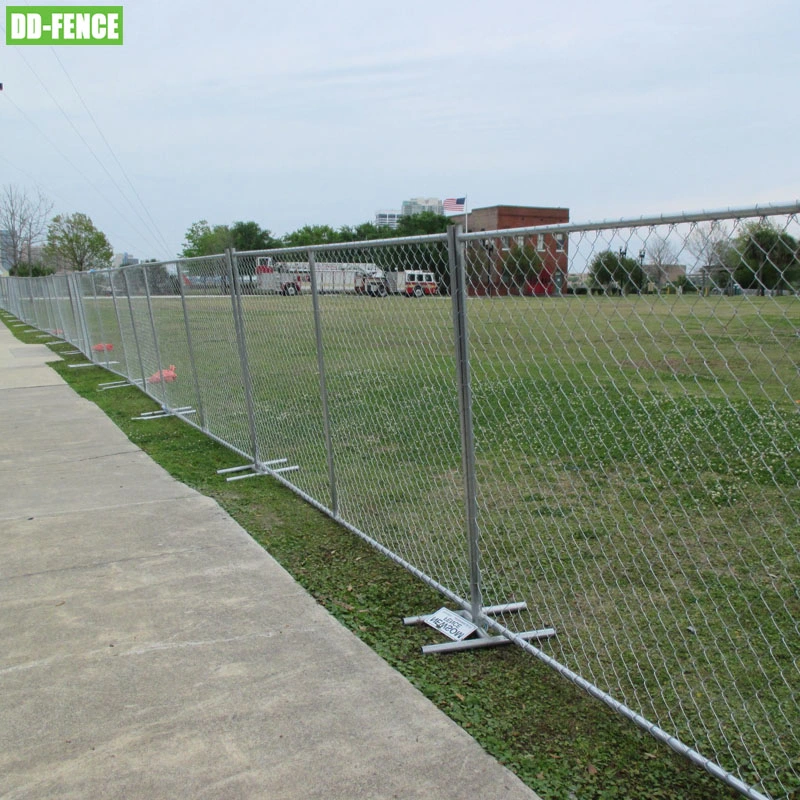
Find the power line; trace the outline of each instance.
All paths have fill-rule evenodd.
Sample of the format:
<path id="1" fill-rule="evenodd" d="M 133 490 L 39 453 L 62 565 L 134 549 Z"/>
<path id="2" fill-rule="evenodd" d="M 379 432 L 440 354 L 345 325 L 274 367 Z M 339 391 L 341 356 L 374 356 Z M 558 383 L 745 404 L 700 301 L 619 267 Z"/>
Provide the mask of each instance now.
<path id="1" fill-rule="evenodd" d="M 2 95 L 20 114 L 50 145 L 59 154 L 63 160 L 73 168 L 91 188 L 95 190 L 106 203 L 141 237 L 144 239 L 150 238 L 141 232 L 113 203 L 94 183 L 88 179 L 85 175 L 63 151 L 41 129 L 11 98 L 7 91 L 4 91 Z"/>
<path id="2" fill-rule="evenodd" d="M 0 161 L 4 162 L 13 169 L 19 172 L 30 180 L 37 189 L 44 194 L 49 195 L 61 200 L 65 204 L 71 202 L 50 188 L 46 188 L 33 175 L 10 161 L 0 153 Z M 108 229 L 104 227 L 109 235 L 117 241 L 129 247 L 133 252 L 136 248 L 125 236 L 121 236 L 115 231 Z"/>
<path id="3" fill-rule="evenodd" d="M 99 126 L 95 118 L 68 72 L 59 58 L 55 49 L 51 46 L 50 50 L 67 78 L 98 133 L 134 194 L 151 223 L 161 242 L 167 252 L 170 250 L 169 245 L 149 211 L 148 207 L 143 201 L 124 168 Z"/>
<path id="4" fill-rule="evenodd" d="M 114 177 L 96 154 L 93 147 L 89 144 L 67 113 L 29 62 L 22 53 L 18 51 L 20 57 L 42 87 L 47 95 L 59 110 L 67 122 L 98 164 L 108 177 L 119 193 L 130 207 L 147 231 L 147 236 L 150 240 L 151 244 L 155 244 L 157 249 L 165 245 L 165 242 L 159 243 L 150 230 L 149 225 L 121 188 Z"/>

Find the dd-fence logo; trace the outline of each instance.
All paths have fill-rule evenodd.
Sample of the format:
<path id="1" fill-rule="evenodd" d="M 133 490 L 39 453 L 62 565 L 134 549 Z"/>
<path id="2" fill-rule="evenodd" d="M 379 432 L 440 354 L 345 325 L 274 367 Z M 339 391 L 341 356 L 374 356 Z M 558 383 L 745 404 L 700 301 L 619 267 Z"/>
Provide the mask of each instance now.
<path id="1" fill-rule="evenodd" d="M 123 6 L 6 6 L 6 45 L 123 45 Z"/>

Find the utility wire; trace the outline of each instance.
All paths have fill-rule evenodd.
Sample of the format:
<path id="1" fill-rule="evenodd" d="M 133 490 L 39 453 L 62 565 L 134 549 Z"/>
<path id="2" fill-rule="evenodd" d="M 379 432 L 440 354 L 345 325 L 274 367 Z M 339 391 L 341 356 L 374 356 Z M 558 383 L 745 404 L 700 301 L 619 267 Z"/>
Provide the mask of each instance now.
<path id="1" fill-rule="evenodd" d="M 108 141 L 99 126 L 95 118 L 68 72 L 59 58 L 55 49 L 51 46 L 51 51 L 62 70 L 67 78 L 98 133 L 131 189 L 152 225 L 166 251 L 169 252 L 170 248 L 166 240 L 152 216 L 147 206 L 142 199 Z"/>
<path id="2" fill-rule="evenodd" d="M 61 200 L 65 205 L 71 202 L 51 189 L 44 186 L 30 173 L 16 165 L 0 154 L 0 160 L 29 179 L 38 190 L 43 194 L 54 197 Z M 106 229 L 108 233 L 114 240 L 121 243 L 127 247 L 133 252 L 136 249 L 127 238 L 110 229 Z"/>
<path id="3" fill-rule="evenodd" d="M 147 239 L 149 237 L 142 233 L 114 204 L 97 186 L 88 179 L 85 175 L 65 153 L 41 129 L 11 98 L 7 91 L 3 91 L 2 95 L 20 114 L 50 145 L 61 157 L 68 164 L 77 172 L 78 172 L 86 183 L 99 194 L 102 199 L 143 239 Z"/>
<path id="4" fill-rule="evenodd" d="M 145 227 L 150 243 L 156 245 L 156 249 L 163 247 L 166 243 L 159 243 L 150 230 L 148 223 L 121 188 L 114 177 L 97 155 L 93 148 L 86 140 L 80 131 L 30 63 L 21 52 L 18 52 L 23 61 L 49 97 L 59 110 L 64 118 L 101 168 L 140 221 Z"/>

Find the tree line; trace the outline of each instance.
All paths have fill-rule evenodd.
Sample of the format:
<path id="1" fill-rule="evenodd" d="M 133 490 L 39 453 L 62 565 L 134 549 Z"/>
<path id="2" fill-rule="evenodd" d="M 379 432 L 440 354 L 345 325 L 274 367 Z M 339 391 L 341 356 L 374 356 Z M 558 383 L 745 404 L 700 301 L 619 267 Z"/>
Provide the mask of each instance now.
<path id="1" fill-rule="evenodd" d="M 699 267 L 691 274 L 681 278 L 676 284 L 688 291 L 714 289 L 731 292 L 739 288 L 753 290 L 762 295 L 769 291 L 796 291 L 800 286 L 800 246 L 795 238 L 768 220 L 745 222 L 734 236 L 717 223 L 695 228 L 687 240 L 687 249 L 696 256 Z M 589 265 L 589 288 L 607 293 L 640 293 L 654 279 L 644 262 L 645 250 L 642 250 L 640 261 L 629 257 L 623 247 L 619 252 L 605 250 L 596 254 Z M 669 244 L 660 238 L 653 249 L 652 259 L 659 269 L 668 262 Z"/>
<path id="2" fill-rule="evenodd" d="M 180 256 L 187 258 L 220 254 L 229 247 L 241 251 L 246 251 L 355 242 L 432 234 L 445 232 L 449 223 L 448 217 L 430 212 L 423 212 L 414 216 L 401 217 L 395 230 L 386 226 L 377 226 L 369 222 L 354 226 L 342 226 L 336 229 L 328 225 L 305 225 L 290 233 L 277 237 L 254 221 L 238 221 L 231 224 L 210 225 L 207 220 L 201 220 L 192 224 L 186 232 Z"/>
<path id="3" fill-rule="evenodd" d="M 107 236 L 96 227 L 89 216 L 80 212 L 51 216 L 54 204 L 39 191 L 32 193 L 8 184 L 0 189 L 0 251 L 11 275 L 32 276 L 49 274 L 62 269 L 79 271 L 111 267 L 113 250 Z M 352 242 L 432 234 L 446 231 L 449 221 L 447 217 L 428 212 L 401 218 L 396 229 L 378 226 L 368 222 L 353 226 L 305 225 L 282 236 L 277 236 L 254 221 L 237 221 L 230 224 L 209 224 L 206 219 L 193 223 L 186 232 L 179 256 L 187 258 L 220 254 L 228 248 L 244 251 Z"/>
<path id="4" fill-rule="evenodd" d="M 51 217 L 54 204 L 39 191 L 33 194 L 8 184 L 0 189 L 0 250 L 11 275 L 34 276 L 49 274 L 59 269 L 83 270 L 110 266 L 113 253 L 110 243 L 104 233 L 97 229 L 91 219 L 83 213 L 61 214 Z"/>
<path id="5" fill-rule="evenodd" d="M 109 267 L 114 253 L 106 235 L 96 227 L 89 216 L 80 212 L 52 216 L 53 204 L 41 192 L 29 193 L 12 185 L 0 188 L 0 250 L 11 275 L 43 275 L 62 269 L 81 271 Z M 699 270 L 677 282 L 686 290 L 716 288 L 729 291 L 733 287 L 759 291 L 795 291 L 800 285 L 800 246 L 795 238 L 766 219 L 743 223 L 734 236 L 717 222 L 694 228 L 685 244 L 698 260 Z M 354 226 L 305 225 L 279 238 L 253 220 L 211 225 L 203 219 L 188 227 L 179 256 L 187 258 L 220 254 L 228 248 L 244 251 L 345 243 L 444 233 L 450 221 L 446 216 L 425 212 L 400 218 L 397 228 L 381 227 L 369 222 Z M 656 272 L 677 259 L 668 240 L 655 236 L 637 260 L 628 256 L 625 249 L 597 252 L 589 264 L 589 289 L 606 293 L 637 293 L 645 290 Z M 534 280 L 543 263 L 529 243 L 522 247 L 511 247 L 503 256 L 501 273 L 515 284 Z M 447 259 L 437 248 L 421 248 L 419 255 L 425 263 L 419 266 L 434 271 L 440 281 L 447 282 Z M 643 263 L 648 254 L 651 264 Z M 482 265 L 472 264 L 473 271 Z"/>

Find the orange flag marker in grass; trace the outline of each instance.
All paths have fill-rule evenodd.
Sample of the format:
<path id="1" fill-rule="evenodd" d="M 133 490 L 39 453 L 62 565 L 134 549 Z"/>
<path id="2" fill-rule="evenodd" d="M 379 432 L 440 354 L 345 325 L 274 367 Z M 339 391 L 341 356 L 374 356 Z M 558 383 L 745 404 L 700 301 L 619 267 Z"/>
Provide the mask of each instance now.
<path id="1" fill-rule="evenodd" d="M 156 372 L 147 379 L 147 383 L 152 384 L 166 382 L 173 382 L 177 380 L 177 374 L 175 369 L 175 365 L 171 365 L 167 368 Z"/>

